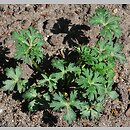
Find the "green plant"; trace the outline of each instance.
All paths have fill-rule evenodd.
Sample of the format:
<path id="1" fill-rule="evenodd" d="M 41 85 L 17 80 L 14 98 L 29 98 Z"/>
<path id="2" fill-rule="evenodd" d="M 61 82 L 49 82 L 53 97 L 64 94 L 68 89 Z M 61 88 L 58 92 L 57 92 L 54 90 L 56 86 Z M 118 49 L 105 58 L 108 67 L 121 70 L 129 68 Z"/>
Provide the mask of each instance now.
<path id="1" fill-rule="evenodd" d="M 19 60 L 20 59 L 22 59 L 25 63 L 29 63 L 34 62 L 35 59 L 37 63 L 40 63 L 43 58 L 43 50 L 42 46 L 44 45 L 44 40 L 42 36 L 38 31 L 39 30 L 37 30 L 31 26 L 27 29 L 25 29 L 18 31 L 20 32 L 13 32 L 12 36 L 15 42 L 16 47 L 15 58 Z"/>
<path id="2" fill-rule="evenodd" d="M 22 77 L 22 72 L 21 68 L 17 66 L 14 70 L 14 68 L 7 68 L 6 70 L 6 74 L 8 79 L 2 83 L 4 84 L 3 89 L 5 91 L 9 90 L 10 91 L 12 91 L 16 86 L 18 91 L 20 93 L 21 93 L 25 91 L 25 86 L 27 82 L 27 80 L 23 80 Z"/>
<path id="3" fill-rule="evenodd" d="M 85 118 L 96 119 L 100 116 L 100 114 L 103 110 L 104 108 L 102 103 L 98 103 L 96 102 L 91 105 L 91 106 L 87 104 L 89 103 L 85 102 L 81 105 L 81 113 L 80 111 L 81 116 Z"/>
<path id="4" fill-rule="evenodd" d="M 119 38 L 121 36 L 122 30 L 121 32 L 121 27 L 119 25 L 120 18 L 119 16 L 111 15 L 111 14 L 107 9 L 103 8 L 99 7 L 101 8 L 97 8 L 95 11 L 96 13 L 91 16 L 90 20 L 90 24 L 95 25 L 99 25 L 101 26 L 100 35 L 102 37 L 111 41 L 113 38 L 113 36 Z"/>
<path id="5" fill-rule="evenodd" d="M 87 95 L 87 98 L 91 101 L 96 100 L 98 96 L 99 94 L 99 96 L 103 94 L 102 91 L 100 91 L 101 88 L 102 90 L 106 82 L 102 75 L 101 75 L 97 72 L 94 73 L 93 71 L 88 69 L 84 69 L 81 76 L 77 79 L 77 84 L 81 87 L 83 92 L 82 95 L 85 99 Z"/>
<path id="6" fill-rule="evenodd" d="M 49 68 L 49 72 L 47 72 L 41 68 L 38 64 L 42 61 L 44 57 L 43 50 L 44 40 L 39 32 L 35 28 L 31 27 L 27 29 L 16 32 L 12 34 L 16 47 L 16 51 L 15 55 L 17 60 L 22 60 L 28 64 L 32 63 L 40 74 L 36 82 L 30 85 L 27 80 L 21 78 L 22 74 L 22 70 L 18 67 L 14 68 L 7 68 L 6 73 L 8 79 L 3 82 L 4 85 L 3 88 L 5 91 L 9 90 L 11 91 L 16 88 L 16 89 L 22 96 L 27 103 L 28 101 L 28 109 L 32 112 L 37 110 L 42 107 L 44 110 L 47 109 L 58 111 L 62 109 L 64 110 L 64 119 L 70 124 L 77 119 L 78 115 L 85 118 L 94 119 L 98 119 L 102 112 L 103 112 L 104 106 L 102 103 L 106 97 L 110 97 L 113 100 L 118 98 L 118 93 L 115 91 L 113 89 L 114 80 L 116 63 L 118 60 L 122 65 L 126 60 L 125 56 L 123 52 L 123 46 L 117 41 L 121 35 L 121 29 L 119 25 L 119 17 L 112 15 L 109 11 L 104 8 L 97 8 L 95 14 L 91 15 L 90 22 L 91 25 L 100 25 L 100 36 L 97 42 L 93 46 L 87 45 L 80 45 L 74 49 L 78 54 L 78 58 L 73 63 L 69 60 L 56 58 L 54 57 L 51 62 L 51 69 Z"/>
<path id="7" fill-rule="evenodd" d="M 50 92 L 51 92 L 55 89 L 57 89 L 57 79 L 56 75 L 52 74 L 48 77 L 47 75 L 43 74 L 42 75 L 43 78 L 42 79 L 38 81 L 38 84 L 42 85 L 44 87 L 48 87 L 49 91 Z"/>
<path id="8" fill-rule="evenodd" d="M 54 73 L 55 77 L 58 79 L 65 79 L 65 75 L 69 73 L 71 73 L 72 76 L 73 72 L 75 74 L 80 74 L 81 72 L 80 68 L 74 65 L 76 64 L 72 63 L 69 63 L 68 66 L 64 60 L 57 59 L 53 59 L 52 62 L 52 66 L 56 68 L 58 71 L 59 72 Z"/>
<path id="9" fill-rule="evenodd" d="M 50 108 L 51 107 L 55 108 L 52 110 L 58 110 L 62 108 L 65 108 L 66 111 L 64 115 L 64 119 L 70 124 L 76 119 L 76 114 L 73 109 L 72 107 L 80 108 L 80 104 L 79 100 L 76 100 L 77 96 L 77 92 L 75 91 L 70 93 L 70 98 L 67 97 L 67 99 L 65 99 L 64 95 L 59 92 L 59 94 L 55 93 L 53 98 L 53 102 L 50 104 Z"/>

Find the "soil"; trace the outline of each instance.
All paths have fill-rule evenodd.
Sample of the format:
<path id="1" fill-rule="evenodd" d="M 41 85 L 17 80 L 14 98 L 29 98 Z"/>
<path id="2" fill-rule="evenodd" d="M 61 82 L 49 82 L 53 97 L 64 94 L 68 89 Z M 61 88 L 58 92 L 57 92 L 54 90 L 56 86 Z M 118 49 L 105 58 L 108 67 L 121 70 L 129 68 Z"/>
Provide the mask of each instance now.
<path id="1" fill-rule="evenodd" d="M 110 5 L 87 5 L 83 4 L 79 5 L 53 5 L 49 4 L 37 5 L 0 5 L 0 56 L 0 85 L 2 88 L 2 81 L 6 78 L 3 70 L 7 67 L 14 67 L 18 64 L 13 58 L 15 50 L 14 42 L 11 38 L 11 33 L 16 30 L 27 28 L 32 25 L 38 29 L 43 35 L 46 40 L 46 44 L 45 55 L 51 56 L 56 55 L 66 56 L 64 53 L 65 50 L 70 50 L 73 44 L 94 44 L 97 40 L 97 36 L 99 31 L 99 27 L 90 27 L 88 21 L 90 15 L 94 13 L 95 9 L 100 6 L 104 6 L 109 9 L 112 13 L 121 17 L 121 21 L 120 23 L 122 28 L 123 34 L 120 40 L 124 47 L 123 51 L 124 51 L 128 62 L 122 65 L 117 64 L 117 74 L 115 88 L 120 96 L 118 100 L 111 101 L 109 98 L 105 102 L 105 109 L 99 120 L 95 120 L 91 121 L 86 119 L 77 119 L 70 127 L 112 127 L 130 127 L 130 108 L 129 110 L 130 102 L 129 92 L 130 82 L 130 21 L 130 5 L 126 4 L 127 5 Z M 26 105 L 21 101 L 21 97 L 15 92 L 3 92 L 0 87 L 0 126 L 3 127 L 49 127 L 53 126 L 58 127 L 65 127 L 70 126 L 62 119 L 64 111 L 59 113 L 60 112 L 52 112 L 40 110 L 40 111 L 33 113 L 28 112 L 26 109 Z M 23 70 L 23 77 L 27 79 L 34 73 L 26 64 L 20 64 Z"/>

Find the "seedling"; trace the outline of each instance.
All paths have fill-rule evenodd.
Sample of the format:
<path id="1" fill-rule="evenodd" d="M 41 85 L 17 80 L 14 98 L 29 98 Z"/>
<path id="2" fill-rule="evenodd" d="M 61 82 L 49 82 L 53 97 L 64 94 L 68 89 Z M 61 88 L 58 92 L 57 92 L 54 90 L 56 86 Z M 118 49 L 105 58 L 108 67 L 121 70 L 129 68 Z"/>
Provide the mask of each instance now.
<path id="1" fill-rule="evenodd" d="M 75 120 L 76 120 L 76 114 L 73 109 L 73 107 L 79 108 L 80 107 L 79 104 L 80 103 L 79 100 L 76 100 L 77 94 L 77 92 L 75 91 L 70 93 L 70 97 L 69 99 L 65 99 L 65 98 L 59 91 L 59 94 L 55 93 L 54 96 L 53 101 L 50 105 L 50 107 L 51 107 L 55 108 L 52 110 L 60 110 L 61 108 L 65 108 L 66 111 L 64 115 L 64 119 L 70 124 Z"/>
<path id="2" fill-rule="evenodd" d="M 16 69 L 11 68 L 7 68 L 6 70 L 6 74 L 8 79 L 2 83 L 4 84 L 3 89 L 5 91 L 9 90 L 10 91 L 11 91 L 17 87 L 18 92 L 21 93 L 25 91 L 25 86 L 27 82 L 27 80 L 23 80 L 22 77 L 22 72 L 21 68 L 17 66 Z"/>
<path id="3" fill-rule="evenodd" d="M 95 12 L 97 12 L 91 16 L 90 20 L 90 24 L 95 25 L 99 25 L 101 28 L 100 32 L 100 36 L 106 39 L 111 41 L 112 40 L 114 39 L 112 38 L 118 38 L 120 37 L 122 33 L 121 28 L 119 25 L 120 17 L 113 15 L 111 15 L 111 14 L 107 9 L 103 8 L 97 8 Z"/>
<path id="4" fill-rule="evenodd" d="M 14 39 L 16 48 L 15 57 L 18 60 L 24 60 L 22 61 L 31 65 L 32 64 L 40 71 L 42 71 L 37 64 L 38 63 L 39 63 L 43 60 L 44 54 L 43 48 L 44 44 L 44 40 L 42 36 L 43 35 L 39 33 L 34 27 L 30 26 L 28 29 L 24 29 L 18 32 L 13 32 L 12 37 Z"/>
<path id="5" fill-rule="evenodd" d="M 2 83 L 4 84 L 3 88 L 5 91 L 9 90 L 11 91 L 15 89 L 21 94 L 24 100 L 28 102 L 28 109 L 32 112 L 38 110 L 40 104 L 45 109 L 50 109 L 56 111 L 65 110 L 64 119 L 70 124 L 77 119 L 77 114 L 84 118 L 92 119 L 96 119 L 100 116 L 103 111 L 104 107 L 102 103 L 108 95 L 112 100 L 118 98 L 118 93 L 113 90 L 114 78 L 115 74 L 114 68 L 116 67 L 116 62 L 119 61 L 122 65 L 126 60 L 125 56 L 122 50 L 123 49 L 122 44 L 118 43 L 118 39 L 121 35 L 121 29 L 119 25 L 119 17 L 112 15 L 109 11 L 104 8 L 98 8 L 95 13 L 91 16 L 90 20 L 90 24 L 100 26 L 100 36 L 97 42 L 93 46 L 85 45 L 79 45 L 75 50 L 79 55 L 78 60 L 74 62 L 68 61 L 64 58 L 60 59 L 55 57 L 52 60 L 51 66 L 53 71 L 48 73 L 43 70 L 38 64 L 44 60 L 44 49 L 43 51 L 44 40 L 42 36 L 35 28 L 31 27 L 27 29 L 12 33 L 13 38 L 15 41 L 16 49 L 15 58 L 18 60 L 23 60 L 25 63 L 34 65 L 36 70 L 41 74 L 34 84 L 30 85 L 27 82 L 27 80 L 21 78 L 22 74 L 22 70 L 18 67 L 14 68 L 7 68 L 6 70 L 7 80 Z"/>

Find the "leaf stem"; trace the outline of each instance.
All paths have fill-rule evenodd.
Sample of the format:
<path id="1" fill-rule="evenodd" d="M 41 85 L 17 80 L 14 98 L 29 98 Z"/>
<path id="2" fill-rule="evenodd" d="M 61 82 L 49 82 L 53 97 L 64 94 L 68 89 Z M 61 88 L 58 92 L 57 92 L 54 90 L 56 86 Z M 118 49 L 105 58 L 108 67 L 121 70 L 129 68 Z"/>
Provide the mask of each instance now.
<path id="1" fill-rule="evenodd" d="M 40 72 L 45 74 L 45 71 L 41 69 L 39 65 L 38 65 L 33 59 L 32 62 L 36 69 Z"/>

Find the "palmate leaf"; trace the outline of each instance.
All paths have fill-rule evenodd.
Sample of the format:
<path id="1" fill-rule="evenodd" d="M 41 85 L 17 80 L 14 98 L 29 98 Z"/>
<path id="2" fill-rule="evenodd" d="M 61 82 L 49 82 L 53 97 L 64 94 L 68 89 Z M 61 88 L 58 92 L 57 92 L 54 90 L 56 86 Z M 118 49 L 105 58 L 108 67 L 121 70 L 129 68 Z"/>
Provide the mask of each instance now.
<path id="1" fill-rule="evenodd" d="M 110 84 L 110 80 L 108 83 L 108 84 L 103 87 L 104 88 L 98 89 L 99 98 L 98 96 L 97 101 L 103 101 L 103 98 L 104 100 L 106 96 L 109 96 L 112 100 L 116 100 L 114 99 L 118 98 L 119 94 L 115 91 L 112 90 L 113 81 L 112 83 L 112 80 Z"/>
<path id="2" fill-rule="evenodd" d="M 124 56 L 122 49 L 123 51 L 123 46 L 119 43 L 113 43 L 112 41 L 106 42 L 106 41 L 104 38 L 103 40 L 99 40 L 96 45 L 95 47 L 97 47 L 98 57 L 98 58 L 100 62 L 105 61 L 109 62 L 107 61 L 109 61 L 110 64 L 110 61 L 112 65 L 112 62 L 115 66 L 115 60 L 119 60 L 122 65 L 126 60 L 125 54 Z"/>
<path id="3" fill-rule="evenodd" d="M 35 112 L 39 110 L 40 105 L 44 105 L 44 107 L 46 107 L 45 104 L 41 104 L 41 102 L 40 101 L 39 98 L 33 98 L 32 100 L 29 100 L 27 101 L 28 102 L 28 109 L 30 112 Z M 45 109 L 46 109 L 46 108 Z"/>
<path id="4" fill-rule="evenodd" d="M 100 40 L 99 40 L 95 46 L 96 47 L 98 52 L 98 56 L 97 56 L 100 64 L 100 62 L 104 62 L 104 63 L 108 61 L 112 62 L 113 63 L 114 62 L 115 64 L 115 61 L 113 57 L 112 58 L 111 53 L 113 50 L 113 42 L 112 41 L 110 42 L 106 42 L 106 40 L 104 39 Z"/>
<path id="5" fill-rule="evenodd" d="M 84 103 L 81 107 L 80 111 L 82 111 L 80 113 L 82 117 L 93 119 L 97 119 L 100 115 L 100 113 L 103 111 L 104 107 L 103 109 L 103 104 L 102 103 L 98 103 L 96 102 L 90 106 L 89 107 L 88 103 Z"/>
<path id="6" fill-rule="evenodd" d="M 19 80 L 17 84 L 17 89 L 19 93 L 21 93 L 25 91 L 25 84 L 29 81 L 27 80 Z"/>
<path id="7" fill-rule="evenodd" d="M 91 109 L 90 113 L 91 111 L 91 117 L 89 117 L 93 120 L 99 118 L 100 113 L 97 111 L 93 109 Z"/>
<path id="8" fill-rule="evenodd" d="M 66 109 L 66 113 L 64 115 L 64 119 L 70 124 L 72 124 L 73 121 L 76 120 L 76 114 L 70 106 L 69 105 Z"/>
<path id="9" fill-rule="evenodd" d="M 22 72 L 21 68 L 17 66 L 14 70 L 14 68 L 7 68 L 6 71 L 6 75 L 8 79 L 5 81 L 3 81 L 4 86 L 3 87 L 4 92 L 5 91 L 9 90 L 12 91 L 15 87 L 16 86 L 19 93 L 26 91 L 25 90 L 25 85 L 27 82 L 27 80 L 23 80 L 21 79 L 22 73 Z"/>
<path id="10" fill-rule="evenodd" d="M 80 110 L 81 112 L 80 113 L 82 117 L 90 118 L 88 117 L 90 117 L 90 113 L 91 113 L 89 109 L 89 105 L 87 103 L 83 105 L 82 105 Z"/>
<path id="11" fill-rule="evenodd" d="M 51 75 L 55 76 L 55 77 L 57 80 L 62 79 L 64 79 L 64 75 L 68 73 L 71 73 L 80 74 L 81 72 L 80 68 L 74 65 L 76 64 L 72 63 L 69 63 L 68 66 L 64 60 L 57 59 L 53 59 L 52 62 L 52 66 L 59 70 L 59 72 L 54 73 Z"/>
<path id="12" fill-rule="evenodd" d="M 70 94 L 69 104 L 70 106 L 74 106 L 75 108 L 80 109 L 82 104 L 82 102 L 79 102 L 81 101 L 77 99 L 77 93 L 79 93 L 75 90 L 76 91 L 72 91 Z"/>
<path id="13" fill-rule="evenodd" d="M 74 65 L 76 64 L 72 63 L 69 63 L 69 64 L 66 68 L 67 72 L 71 72 L 70 73 L 75 72 L 78 73 L 76 72 L 80 73 L 80 68 Z"/>
<path id="14" fill-rule="evenodd" d="M 115 77 L 115 72 L 113 70 L 115 66 L 115 63 L 113 62 L 105 62 L 107 63 L 103 62 L 99 62 L 98 64 L 93 65 L 93 67 L 92 67 L 94 71 L 98 71 L 101 75 L 105 77 L 106 81 L 109 82 L 109 80 L 113 80 L 114 75 Z"/>
<path id="15" fill-rule="evenodd" d="M 118 38 L 121 36 L 122 32 L 120 31 L 122 31 L 120 25 L 119 27 L 120 17 L 118 16 L 111 15 L 107 18 L 107 22 L 105 27 L 106 27 L 104 30 L 106 29 L 107 30 L 110 32 L 111 30 L 111 34 L 112 34 L 116 35 L 114 36 Z M 108 37 L 111 38 L 113 37 Z M 106 33 L 106 35 L 107 35 L 107 34 Z"/>
<path id="16" fill-rule="evenodd" d="M 76 107 L 78 109 L 82 108 L 79 106 L 81 106 L 81 102 L 78 100 L 76 100 L 77 96 L 77 92 L 75 90 L 74 92 L 72 91 L 70 95 L 70 98 L 69 99 L 65 99 L 63 95 L 59 92 L 59 94 L 55 93 L 54 96 L 52 103 L 51 102 L 50 107 L 51 107 L 55 108 L 52 110 L 58 110 L 62 108 L 65 108 L 66 111 L 64 115 L 64 119 L 70 124 L 76 119 L 76 114 L 72 108 L 72 107 Z"/>
<path id="17" fill-rule="evenodd" d="M 106 21 L 107 16 L 108 18 L 109 12 L 109 11 L 104 8 L 98 8 L 95 10 L 95 14 L 93 14 L 90 18 L 90 23 L 93 25 L 102 25 L 104 23 L 105 25 Z"/>
<path id="18" fill-rule="evenodd" d="M 97 93 L 98 95 L 97 90 L 98 89 L 94 86 L 89 86 L 87 90 L 86 91 L 86 95 L 87 95 L 89 100 L 91 101 L 95 99 L 93 98 L 97 99 Z"/>
<path id="19" fill-rule="evenodd" d="M 18 31 L 20 32 L 13 32 L 12 36 L 15 42 L 16 48 L 15 58 L 17 59 L 21 59 L 26 63 L 30 63 L 30 59 L 32 62 L 32 60 L 36 60 L 37 63 L 40 63 L 43 58 L 43 50 L 42 46 L 44 45 L 44 40 L 42 36 L 36 29 L 31 26 L 27 29 L 25 29 Z"/>
<path id="20" fill-rule="evenodd" d="M 120 17 L 112 15 L 110 13 L 107 9 L 100 7 L 95 10 L 95 14 L 92 15 L 90 19 L 90 24 L 95 25 L 100 25 L 102 27 L 100 31 L 100 34 L 102 37 L 111 41 L 113 37 L 114 36 L 118 38 L 121 36 L 121 27 L 119 25 Z"/>
<path id="21" fill-rule="evenodd" d="M 100 54 L 102 55 L 106 55 L 106 58 L 103 58 L 110 62 L 114 62 L 114 59 L 119 60 L 122 65 L 126 60 L 126 58 L 122 50 L 123 50 L 123 46 L 119 43 L 114 43 L 111 41 L 107 43 L 106 44 L 104 48 L 104 53 Z M 100 49 L 100 44 L 103 42 L 99 42 L 99 47 Z"/>
<path id="22" fill-rule="evenodd" d="M 51 92 L 55 89 L 57 89 L 57 85 L 56 87 L 57 83 L 57 79 L 58 80 L 56 76 L 57 75 L 52 74 L 48 77 L 47 75 L 43 74 L 42 75 L 43 79 L 39 80 L 38 83 L 44 87 L 48 87 L 49 91 Z"/>
<path id="23" fill-rule="evenodd" d="M 92 65 L 98 62 L 97 55 L 98 55 L 97 50 L 94 50 L 97 48 L 92 48 L 85 45 L 83 45 L 81 46 L 77 48 L 76 49 L 77 51 L 80 55 L 80 57 L 82 60 L 83 61 L 87 64 Z"/>
<path id="24" fill-rule="evenodd" d="M 11 67 L 12 68 L 7 68 L 6 70 L 6 74 L 8 78 L 15 79 L 13 80 L 20 78 L 22 74 L 22 72 L 20 68 L 21 67 L 16 67 L 16 69 L 15 69 Z"/>
<path id="25" fill-rule="evenodd" d="M 62 108 L 66 106 L 66 100 L 65 100 L 63 95 L 59 92 L 59 94 L 55 93 L 54 96 L 53 100 L 55 100 L 50 104 L 50 108 L 51 107 L 55 108 L 52 110 L 60 110 L 58 109 Z"/>
<path id="26" fill-rule="evenodd" d="M 53 59 L 52 62 L 52 66 L 61 71 L 55 73 L 55 76 L 57 80 L 62 79 L 64 78 L 64 74 L 66 74 L 67 73 L 65 69 L 65 61 L 63 60 L 57 59 Z"/>
<path id="27" fill-rule="evenodd" d="M 100 30 L 100 35 L 105 38 L 109 40 L 112 40 L 113 39 L 113 35 L 114 36 L 118 38 L 120 37 L 122 33 L 121 34 L 121 30 L 120 26 L 116 25 L 112 25 L 108 23 L 106 26 L 102 27 L 101 32 Z M 113 23 L 112 22 L 112 24 L 113 24 Z"/>
<path id="28" fill-rule="evenodd" d="M 122 50 L 123 48 L 121 44 L 117 43 L 113 45 L 113 51 L 111 53 L 112 56 L 116 58 L 116 59 L 120 61 L 121 65 L 122 64 L 126 61 L 126 59 L 125 55 L 124 55 Z"/>
<path id="29" fill-rule="evenodd" d="M 84 69 L 83 72 L 83 73 L 77 80 L 78 85 L 86 91 L 86 94 L 83 95 L 87 95 L 89 99 L 90 100 L 94 100 L 94 96 L 96 98 L 98 93 L 98 89 L 101 89 L 104 85 L 106 82 L 104 78 L 97 72 L 93 72 L 93 71 L 88 69 Z"/>
<path id="30" fill-rule="evenodd" d="M 36 110 L 37 101 L 35 99 L 31 101 L 30 101 L 28 105 L 29 112 L 30 111 L 32 112 Z"/>
<path id="31" fill-rule="evenodd" d="M 52 62 L 52 66 L 56 68 L 57 69 L 61 70 L 62 71 L 64 69 L 65 61 L 60 59 L 53 59 Z"/>
<path id="32" fill-rule="evenodd" d="M 51 98 L 50 97 L 49 93 L 47 92 L 43 94 L 43 99 L 44 97 L 46 101 L 50 101 Z"/>
<path id="33" fill-rule="evenodd" d="M 36 87 L 32 87 L 29 89 L 22 95 L 24 99 L 28 99 L 26 100 L 30 101 L 36 97 L 37 97 L 37 92 L 35 88 Z"/>
<path id="34" fill-rule="evenodd" d="M 7 81 L 3 81 L 4 86 L 2 87 L 3 91 L 5 91 L 10 90 L 10 91 L 14 90 L 14 88 L 16 84 L 14 81 L 15 80 L 5 80 Z"/>
<path id="35" fill-rule="evenodd" d="M 108 94 L 111 99 L 114 100 L 119 97 L 119 94 L 115 91 L 110 91 Z"/>

